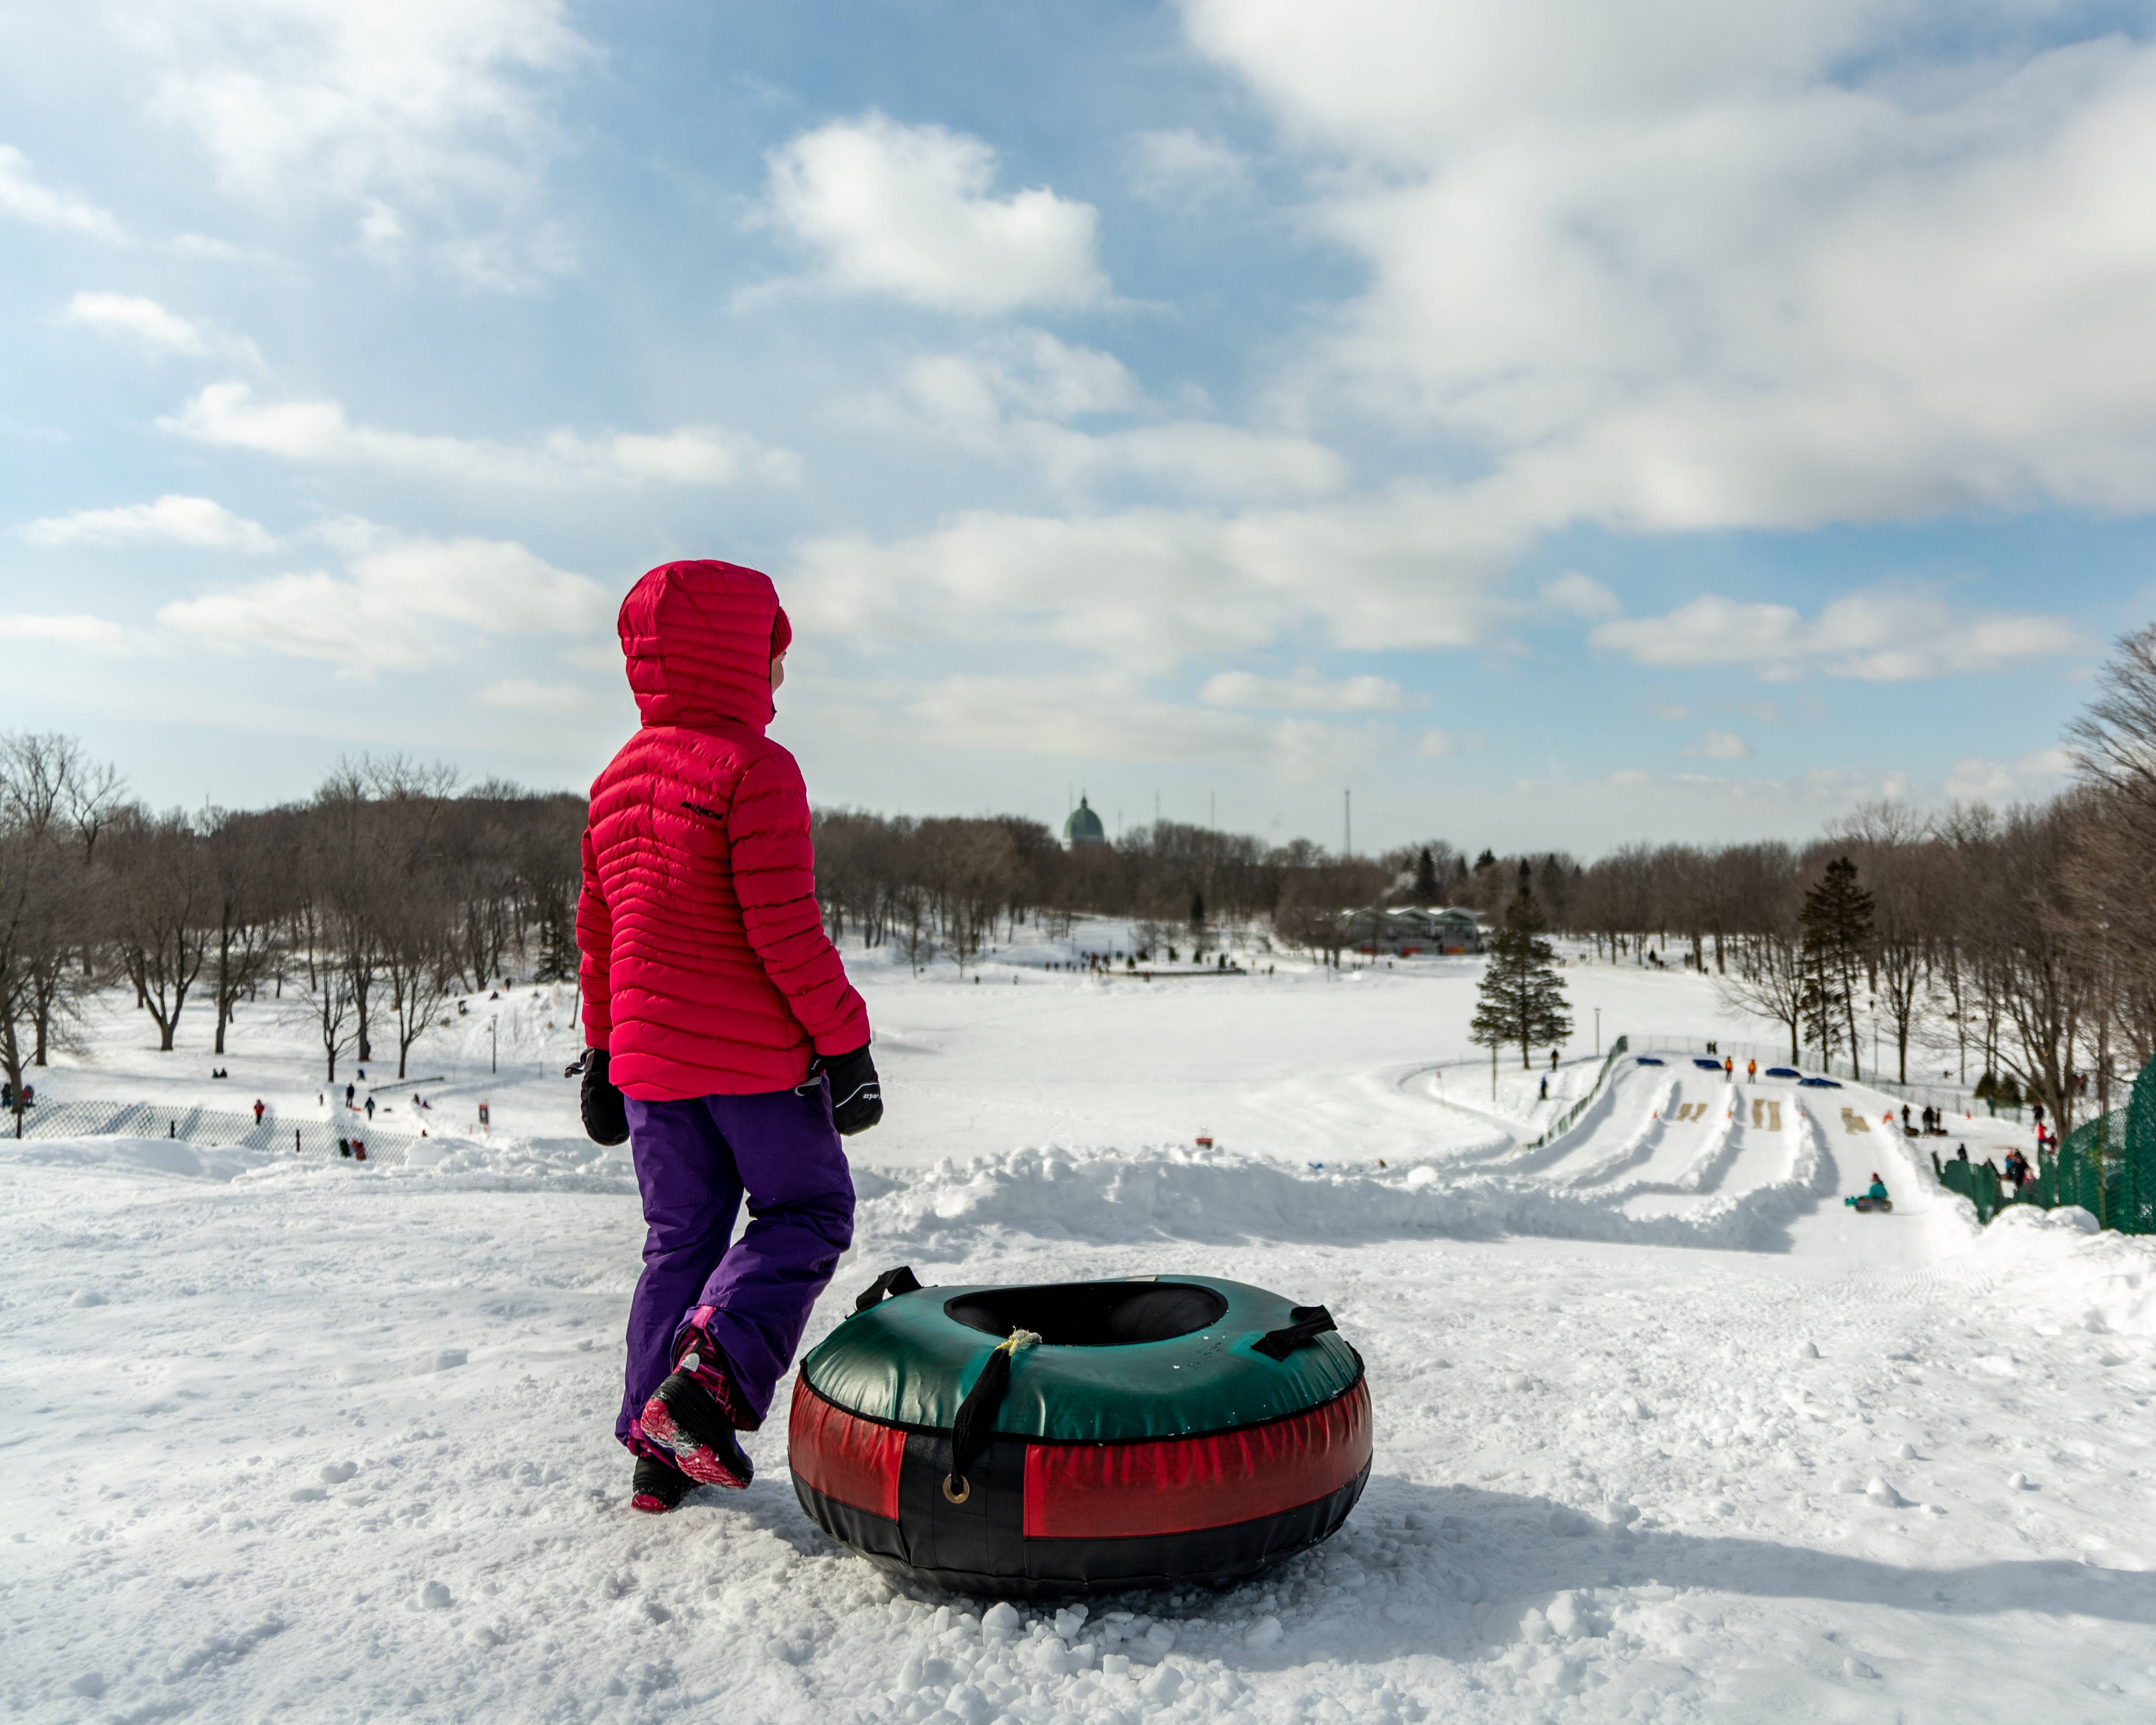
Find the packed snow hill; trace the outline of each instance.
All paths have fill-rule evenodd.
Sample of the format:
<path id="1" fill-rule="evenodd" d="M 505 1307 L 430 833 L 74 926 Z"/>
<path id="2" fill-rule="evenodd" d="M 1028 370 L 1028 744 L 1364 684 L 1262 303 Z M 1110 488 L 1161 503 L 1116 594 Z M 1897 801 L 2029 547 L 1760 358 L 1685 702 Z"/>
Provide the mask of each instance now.
<path id="1" fill-rule="evenodd" d="M 1127 930 L 1081 922 L 1066 942 L 1022 937 L 963 972 L 849 952 L 876 1023 L 886 1122 L 850 1144 L 861 1199 L 855 1244 L 810 1327 L 813 1345 L 881 1271 L 909 1263 L 926 1283 L 1034 1282 L 1171 1272 L 1235 1278 L 1327 1307 L 1368 1364 L 1377 1455 L 1360 1506 L 1331 1542 L 1242 1584 L 1036 1605 L 950 1595 L 892 1579 L 819 1532 L 793 1500 L 782 1419 L 746 1437 L 757 1481 L 654 1520 L 627 1511 L 629 1462 L 610 1434 L 642 1228 L 629 1163 L 577 1131 L 573 989 L 525 986 L 470 998 L 417 1046 L 402 1084 L 377 1065 L 326 1086 L 302 1001 L 244 1006 L 222 1057 L 192 1011 L 169 1055 L 125 995 L 95 1001 L 79 1050 L 39 1075 L 30 1137 L 0 1147 L 3 1706 L 24 1719 L 1055 1720 L 2145 1719 L 2156 1704 L 2156 1250 L 2065 1212 L 2011 1211 L 1987 1230 L 1932 1177 L 1929 1152 L 1998 1156 L 2030 1130 L 1957 1107 L 1944 1139 L 1904 1137 L 1896 1097 L 1769 1077 L 1773 1027 L 1728 1019 L 1703 978 L 1568 957 L 1576 1037 L 1553 1071 L 1467 1044 L 1480 960 L 1416 959 L 1336 972 L 1250 951 L 1235 972 L 1149 981 L 1068 968 L 1129 945 Z M 46 1130 L 101 1103 L 135 1105 L 124 1132 Z M 387 1152 L 362 1164 L 323 1150 L 356 1132 Z M 1876 1174 L 1894 1199 L 1891 1214 L 1845 1206 Z"/>

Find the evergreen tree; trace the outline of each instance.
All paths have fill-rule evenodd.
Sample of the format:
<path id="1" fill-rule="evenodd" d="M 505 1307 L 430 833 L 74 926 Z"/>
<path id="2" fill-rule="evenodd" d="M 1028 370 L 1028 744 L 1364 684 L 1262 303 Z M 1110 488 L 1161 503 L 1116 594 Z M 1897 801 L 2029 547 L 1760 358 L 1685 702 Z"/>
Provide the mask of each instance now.
<path id="1" fill-rule="evenodd" d="M 1188 921 L 1194 926 L 1202 926 L 1205 920 L 1205 907 L 1201 891 L 1194 889 L 1191 901 Z"/>
<path id="2" fill-rule="evenodd" d="M 1494 852 L 1486 847 L 1474 863 L 1474 869 L 1478 873 L 1483 870 L 1494 865 L 1496 860 Z"/>
<path id="3" fill-rule="evenodd" d="M 1830 1015 L 1838 1006 L 1842 1016 L 1853 1066 L 1856 1062 L 1858 1047 L 1853 1005 L 1856 971 L 1872 938 L 1874 897 L 1859 885 L 1856 865 L 1845 855 L 1827 864 L 1821 880 L 1806 892 L 1799 917 L 1808 971 L 1807 1005 L 1822 1030 L 1820 1044 L 1823 1055 L 1831 1046 Z"/>
<path id="4" fill-rule="evenodd" d="M 1433 903 L 1440 896 L 1440 887 L 1437 878 L 1434 857 L 1430 848 L 1426 845 L 1420 849 L 1416 862 L 1413 892 L 1417 903 L 1426 905 Z"/>
<path id="5" fill-rule="evenodd" d="M 1531 1050 L 1537 1046 L 1554 1047 L 1569 1037 L 1573 1027 L 1562 983 L 1555 974 L 1553 947 L 1542 937 L 1546 924 L 1532 894 L 1523 886 L 1509 905 L 1502 925 L 1493 937 L 1471 1031 L 1471 1040 L 1492 1049 L 1517 1043 L 1522 1053 L 1523 1069 L 1532 1065 Z"/>

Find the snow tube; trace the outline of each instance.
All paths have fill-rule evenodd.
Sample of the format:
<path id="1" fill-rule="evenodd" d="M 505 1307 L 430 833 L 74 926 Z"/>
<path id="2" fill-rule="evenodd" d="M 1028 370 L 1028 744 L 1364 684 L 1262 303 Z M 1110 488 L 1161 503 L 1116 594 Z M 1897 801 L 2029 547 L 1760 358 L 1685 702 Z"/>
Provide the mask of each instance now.
<path id="1" fill-rule="evenodd" d="M 798 1497 L 806 1513 L 830 1536 L 895 1572 L 963 1592 L 1028 1598 L 1237 1579 L 1323 1541 L 1342 1526 L 1368 1481 L 1373 1414 L 1362 1361 L 1324 1311 L 1233 1281 L 1183 1276 L 1033 1286 L 921 1287 L 908 1269 L 879 1277 L 845 1321 L 802 1361 L 791 1407 L 788 1457 Z"/>

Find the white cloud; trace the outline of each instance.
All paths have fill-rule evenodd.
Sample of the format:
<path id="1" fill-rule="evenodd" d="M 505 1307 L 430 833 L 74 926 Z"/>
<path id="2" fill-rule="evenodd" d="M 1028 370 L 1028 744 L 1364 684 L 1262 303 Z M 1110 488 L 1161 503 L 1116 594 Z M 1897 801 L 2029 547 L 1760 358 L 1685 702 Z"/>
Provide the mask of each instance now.
<path id="1" fill-rule="evenodd" d="M 388 430 L 350 424 L 342 404 L 333 400 L 258 403 L 245 383 L 225 382 L 208 386 L 188 401 L 178 414 L 159 419 L 160 428 L 217 446 L 244 449 L 303 463 L 367 467 L 467 483 L 521 487 L 639 486 L 646 483 L 699 485 L 793 483 L 799 475 L 798 457 L 739 433 L 716 426 L 682 426 L 664 434 L 608 433 L 589 438 L 563 428 L 529 445 Z"/>
<path id="2" fill-rule="evenodd" d="M 1916 787 L 1910 775 L 1905 771 L 1856 768 L 1814 768 L 1785 779 L 1738 778 L 1700 773 L 1661 774 L 1630 768 L 1610 773 L 1604 783 L 1619 787 L 1679 788 L 1732 802 L 1775 805 L 1794 802 L 1807 810 L 1843 809 L 1866 802 L 1908 802 Z M 1537 788 L 1537 782 L 1522 780 L 1519 787 L 1523 792 Z M 1816 821 L 1816 814 L 1799 814 L 1799 821 Z"/>
<path id="3" fill-rule="evenodd" d="M 1134 184 L 1140 195 L 1156 199 L 1214 198 L 1242 190 L 1250 182 L 1248 161 L 1232 147 L 1187 128 L 1142 132 L 1132 140 L 1135 161 Z"/>
<path id="4" fill-rule="evenodd" d="M 579 709 L 588 702 L 585 691 L 572 685 L 542 684 L 530 680 L 508 678 L 482 688 L 474 698 L 478 704 L 496 709 L 527 711 L 557 711 Z"/>
<path id="5" fill-rule="evenodd" d="M 275 549 L 277 539 L 259 524 L 235 515 L 212 500 L 169 493 L 150 503 L 83 511 L 36 521 L 23 529 L 24 536 L 33 544 L 45 546 L 163 542 L 263 553 Z"/>
<path id="6" fill-rule="evenodd" d="M 526 290 L 562 267 L 562 237 L 545 215 L 540 181 L 562 138 L 547 98 L 548 82 L 589 57 L 588 45 L 567 24 L 564 0 L 116 0 L 106 13 L 116 37 L 147 72 L 146 110 L 194 136 L 226 189 L 264 203 L 328 203 L 353 208 L 361 251 L 393 264 L 415 254 L 480 290 Z"/>
<path id="7" fill-rule="evenodd" d="M 2156 508 L 2156 347 L 2143 337 L 2156 280 L 2156 203 L 2142 195 L 2144 163 L 2156 157 L 2156 44 L 2124 30 L 2053 46 L 2015 8 L 1988 5 L 1965 49 L 1903 8 L 1842 0 L 1767 9 L 1668 0 L 1614 8 L 1589 0 L 1471 0 L 1437 8 L 1405 0 L 1353 0 L 1318 9 L 1276 0 L 1184 0 L 1191 37 L 1267 99 L 1287 134 L 1328 165 L 1312 217 L 1367 260 L 1372 284 L 1342 316 L 1308 388 L 1335 387 L 1484 454 L 1490 477 L 1466 491 L 1490 523 L 1538 533 L 1582 521 L 1644 530 L 1785 526 L 2061 505 L 2118 511 Z"/>
<path id="8" fill-rule="evenodd" d="M 2071 751 L 2055 747 L 2033 752 L 2012 762 L 1999 762 L 1971 756 L 1955 762 L 1944 786 L 1946 795 L 1955 799 L 1998 802 L 2039 799 L 2058 792 L 2072 775 L 2075 762 Z"/>
<path id="9" fill-rule="evenodd" d="M 1071 346 L 1042 331 L 1019 330 L 983 341 L 972 352 L 922 355 L 908 362 L 901 374 L 906 392 L 930 416 L 950 426 L 992 431 L 1009 409 L 1057 424 L 1083 416 L 1130 411 L 1145 405 L 1144 393 L 1121 359 L 1100 350 Z"/>
<path id="10" fill-rule="evenodd" d="M 1286 678 L 1265 678 L 1246 671 L 1225 671 L 1211 677 L 1199 691 L 1199 701 L 1214 706 L 1287 711 L 1340 712 L 1401 711 L 1414 704 L 1396 682 L 1373 675 L 1358 675 L 1332 682 L 1306 669 Z"/>
<path id="11" fill-rule="evenodd" d="M 1385 735 L 1304 720 L 1263 721 L 1241 715 L 1186 707 L 1153 699 L 1135 678 L 1111 672 L 1102 675 L 959 676 L 931 684 L 911 696 L 906 708 L 911 721 L 937 742 L 958 746 L 1098 760 L 1147 761 L 1227 759 L 1252 763 L 1298 784 L 1333 777 L 1367 761 L 1390 742 Z"/>
<path id="12" fill-rule="evenodd" d="M 75 647 L 101 655 L 120 655 L 135 650 L 136 642 L 122 627 L 106 619 L 85 614 L 15 614 L 0 615 L 0 639 L 11 641 L 45 640 Z"/>
<path id="13" fill-rule="evenodd" d="M 0 144 L 0 215 L 44 227 L 87 234 L 113 241 L 122 238 L 118 223 L 108 212 L 72 194 L 55 192 L 40 183 L 32 174 L 28 159 L 15 147 Z"/>
<path id="14" fill-rule="evenodd" d="M 1589 618 L 1612 615 L 1622 608 L 1614 593 L 1604 583 L 1578 572 L 1569 572 L 1544 584 L 1541 595 L 1545 604 L 1578 617 Z"/>
<path id="15" fill-rule="evenodd" d="M 1222 516 L 1194 510 L 1139 510 L 1074 519 L 973 512 L 918 536 L 880 544 L 859 534 L 811 539 L 796 547 L 788 604 L 798 617 L 867 651 L 888 651 L 931 630 L 946 643 L 974 634 L 1000 650 L 1030 634 L 1050 644 L 1097 651 L 1134 670 L 1165 670 L 1192 657 L 1245 652 L 1317 622 L 1336 647 L 1389 650 L 1468 645 L 1482 640 L 1502 613 L 1496 589 L 1512 546 L 1485 538 L 1444 499 L 1405 486 L 1373 500 Z"/>
<path id="16" fill-rule="evenodd" d="M 157 614 L 163 624 L 229 650 L 250 646 L 336 663 L 344 675 L 367 677 L 386 665 L 403 668 L 440 661 L 450 650 L 437 624 L 451 623 L 494 634 L 587 634 L 603 629 L 612 619 L 617 597 L 588 578 L 554 567 L 518 543 L 473 539 L 404 539 L 361 521 L 329 523 L 324 535 L 344 551 L 348 572 L 342 578 L 319 569 L 285 573 L 165 605 Z"/>
<path id="17" fill-rule="evenodd" d="M 848 291 L 885 294 L 932 309 L 972 313 L 1003 312 L 1029 305 L 1081 305 L 1101 301 L 1109 287 L 1096 259 L 1095 208 L 1039 187 L 995 198 L 996 155 L 982 140 L 933 126 L 905 126 L 871 112 L 858 119 L 833 122 L 792 140 L 769 157 L 768 210 L 778 226 L 820 255 L 827 280 Z"/>
<path id="18" fill-rule="evenodd" d="M 1301 435 L 1248 430 L 1210 421 L 1176 419 L 1109 431 L 1084 430 L 1061 423 L 1075 418 L 1144 409 L 1150 405 L 1126 367 L 1111 354 L 1067 345 L 1042 332 L 1027 331 L 985 343 L 975 352 L 921 356 L 907 363 L 901 377 L 906 403 L 932 426 L 977 454 L 1034 464 L 1059 487 L 1083 490 L 1114 478 L 1137 478 L 1204 495 L 1259 499 L 1322 495 L 1339 489 L 1347 478 L 1346 465 L 1336 453 Z"/>
<path id="19" fill-rule="evenodd" d="M 1749 665 L 1768 680 L 1790 680 L 1815 665 L 1830 676 L 1881 682 L 1910 680 L 1999 668 L 2082 651 L 2089 644 L 2063 619 L 2042 615 L 1967 611 L 1926 590 L 1871 589 L 1833 600 L 1810 623 L 1794 607 L 1704 595 L 1658 619 L 1611 619 L 1595 627 L 1589 638 L 1596 647 L 1624 654 L 1638 663 L 1662 666 Z"/>
<path id="20" fill-rule="evenodd" d="M 270 262 L 267 254 L 216 237 L 186 232 L 169 242 L 171 249 L 185 255 L 203 257 L 223 262 Z"/>
<path id="21" fill-rule="evenodd" d="M 116 11 L 120 39 L 153 66 L 152 110 L 194 132 L 228 187 L 262 198 L 321 192 L 357 201 L 391 187 L 425 193 L 454 186 L 501 196 L 554 144 L 554 127 L 533 90 L 532 78 L 574 64 L 588 50 L 567 23 L 562 0 L 375 0 L 357 7 L 337 0 L 132 0 Z"/>
<path id="22" fill-rule="evenodd" d="M 1716 760 L 1738 760 L 1748 758 L 1755 752 L 1753 746 L 1740 737 L 1727 732 L 1708 728 L 1697 744 L 1687 747 L 1681 752 L 1686 756 Z"/>
<path id="23" fill-rule="evenodd" d="M 1339 490 L 1347 478 L 1346 464 L 1335 452 L 1307 439 L 1286 434 L 1255 432 L 1211 422 L 1182 420 L 1094 435 L 1046 427 L 1014 427 L 1021 444 L 1037 457 L 1058 485 L 1083 488 L 1118 475 L 1147 479 L 1204 495 L 1260 500 L 1322 495 Z"/>
<path id="24" fill-rule="evenodd" d="M 146 297 L 111 292 L 83 291 L 75 294 L 60 315 L 60 322 L 126 334 L 156 349 L 183 355 L 203 355 L 210 350 L 203 331 L 193 323 Z"/>

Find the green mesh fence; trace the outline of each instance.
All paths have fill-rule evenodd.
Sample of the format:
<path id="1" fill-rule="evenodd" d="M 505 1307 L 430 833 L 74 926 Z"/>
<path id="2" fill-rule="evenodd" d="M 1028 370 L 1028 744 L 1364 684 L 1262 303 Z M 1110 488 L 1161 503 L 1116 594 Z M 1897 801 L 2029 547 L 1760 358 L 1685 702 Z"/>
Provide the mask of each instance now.
<path id="1" fill-rule="evenodd" d="M 2125 1117 L 2117 1216 L 2110 1224 L 2126 1233 L 2156 1235 L 2156 1060 L 2152 1060 L 2136 1081 Z"/>
<path id="2" fill-rule="evenodd" d="M 2135 1080 L 2127 1106 L 2085 1122 L 2061 1140 L 2055 1154 L 2039 1155 L 2032 1179 L 2017 1189 L 2008 1185 L 1996 1163 L 1932 1158 L 1943 1185 L 1971 1200 L 1983 1224 L 2012 1203 L 2026 1202 L 2047 1209 L 2073 1205 L 2088 1210 L 2103 1228 L 2135 1235 L 2156 1235 L 2156 1060 L 2153 1060 Z"/>

